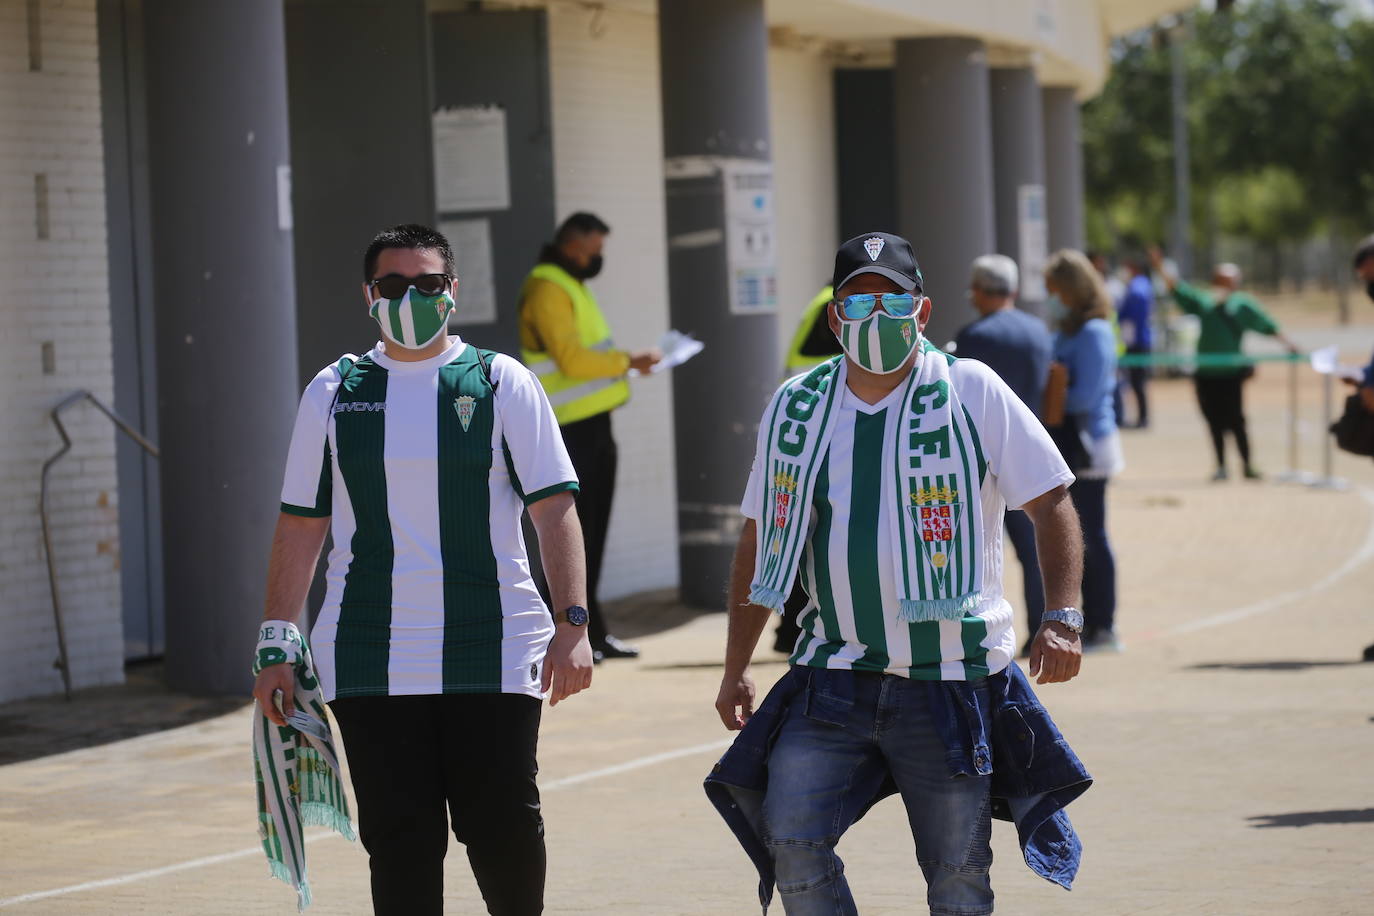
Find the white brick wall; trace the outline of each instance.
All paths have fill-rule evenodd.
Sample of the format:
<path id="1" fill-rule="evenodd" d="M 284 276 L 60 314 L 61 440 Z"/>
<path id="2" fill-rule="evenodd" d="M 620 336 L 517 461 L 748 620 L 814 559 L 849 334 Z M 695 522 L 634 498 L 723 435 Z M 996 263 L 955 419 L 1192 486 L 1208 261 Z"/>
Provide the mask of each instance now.
<path id="1" fill-rule="evenodd" d="M 609 8 L 599 18 L 597 35 L 592 34 L 594 12 L 558 2 L 548 9 L 555 172 L 555 209 L 559 219 L 579 209 L 597 213 L 613 228 L 606 247 L 606 269 L 592 284 L 619 345 L 631 349 L 654 345 L 669 325 L 657 19 L 636 9 Z M 618 482 L 600 596 L 605 599 L 678 584 L 676 497 L 670 374 L 635 381 L 631 404 L 615 412 L 614 423 L 619 450 Z"/>
<path id="2" fill-rule="evenodd" d="M 829 279 L 838 242 L 832 64 L 818 52 L 774 47 L 769 52 L 770 129 L 774 163 L 776 232 L 778 241 L 779 353 L 785 354 L 803 310 Z"/>
<path id="3" fill-rule="evenodd" d="M 41 0 L 42 69 L 29 72 L 28 26 L 25 0 L 0 0 L 0 294 L 0 384 L 6 392 L 0 448 L 0 651 L 0 701 L 61 690 L 60 675 L 53 667 L 57 646 L 37 509 L 41 464 L 61 444 L 46 412 L 67 393 L 86 388 L 109 405 L 113 398 L 100 97 L 95 0 Z M 114 432 L 110 422 L 87 404 L 64 413 L 73 448 L 50 475 L 50 509 L 74 686 L 122 682 L 123 664 Z M 47 174 L 50 238 L 38 240 L 34 175 Z M 55 344 L 55 374 L 43 375 L 40 347 L 46 340 Z"/>

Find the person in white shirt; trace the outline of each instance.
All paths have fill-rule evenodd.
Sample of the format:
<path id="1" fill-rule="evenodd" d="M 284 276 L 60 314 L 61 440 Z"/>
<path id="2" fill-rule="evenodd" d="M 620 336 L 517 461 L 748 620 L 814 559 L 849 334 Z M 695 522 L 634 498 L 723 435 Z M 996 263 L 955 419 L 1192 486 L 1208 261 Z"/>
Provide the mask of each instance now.
<path id="1" fill-rule="evenodd" d="M 573 498 L 578 482 L 544 391 L 530 371 L 509 356 L 479 349 L 446 331 L 458 284 L 449 241 L 427 226 L 401 225 L 378 234 L 364 256 L 364 298 L 384 337 L 362 357 L 347 355 L 315 376 L 302 397 L 288 458 L 271 558 L 264 631 L 295 631 L 326 531 L 333 530 L 325 599 L 309 639 L 323 694 L 341 730 L 358 807 L 361 838 L 369 854 L 375 913 L 440 914 L 443 908 L 443 869 L 450 818 L 491 913 L 527 915 L 542 912 L 546 863 L 535 754 L 544 693 L 553 705 L 590 685 L 593 661 L 587 633 L 584 551 Z M 293 679 L 287 664 L 267 664 L 257 678 L 254 695 L 273 722 L 284 725 L 272 697 L 280 690 L 284 712 L 292 712 Z M 519 522 L 527 508 L 536 529 L 556 613 L 552 617 L 532 581 Z"/>

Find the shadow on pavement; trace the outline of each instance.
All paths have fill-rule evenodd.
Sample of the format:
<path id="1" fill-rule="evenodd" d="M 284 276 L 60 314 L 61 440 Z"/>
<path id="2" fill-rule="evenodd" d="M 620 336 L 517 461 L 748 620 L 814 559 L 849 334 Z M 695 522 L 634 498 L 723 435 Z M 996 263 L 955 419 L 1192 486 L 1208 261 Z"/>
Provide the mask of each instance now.
<path id="1" fill-rule="evenodd" d="M 128 666 L 124 685 L 76 690 L 70 702 L 59 696 L 20 700 L 0 705 L 0 766 L 99 745 L 183 726 L 231 712 L 251 702 L 240 696 L 195 696 L 170 690 L 165 684 L 161 662 Z"/>
<path id="2" fill-rule="evenodd" d="M 1367 663 L 1358 659 L 1352 660 L 1276 660 L 1270 661 L 1202 663 L 1187 666 L 1182 670 L 1223 670 L 1246 671 L 1301 671 L 1317 668 L 1355 666 Z"/>
<path id="3" fill-rule="evenodd" d="M 1301 827 L 1324 824 L 1369 823 L 1374 822 L 1374 807 L 1363 809 L 1353 809 L 1252 816 L 1246 819 L 1256 828 L 1291 827 Z"/>
<path id="4" fill-rule="evenodd" d="M 639 670 L 655 671 L 714 669 L 723 669 L 723 660 L 721 661 L 689 662 L 661 664 L 642 664 Z M 787 664 L 787 659 L 785 657 L 772 660 L 755 660 L 751 662 L 750 667 L 755 668 L 781 666 Z"/>
<path id="5" fill-rule="evenodd" d="M 620 638 L 630 640 L 675 628 L 699 617 L 711 614 L 723 614 L 724 597 L 721 608 L 705 609 L 688 607 L 680 601 L 677 588 L 644 592 L 619 599 L 602 602 L 602 607 L 611 633 Z"/>

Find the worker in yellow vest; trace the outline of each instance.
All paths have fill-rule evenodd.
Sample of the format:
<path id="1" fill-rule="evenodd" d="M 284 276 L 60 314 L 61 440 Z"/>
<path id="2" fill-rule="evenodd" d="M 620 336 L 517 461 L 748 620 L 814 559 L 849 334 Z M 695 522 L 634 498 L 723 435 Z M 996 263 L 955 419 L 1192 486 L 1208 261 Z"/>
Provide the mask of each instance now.
<path id="1" fill-rule="evenodd" d="M 829 326 L 827 318 L 827 307 L 833 298 L 833 287 L 826 284 L 807 306 L 803 312 L 785 358 L 785 378 L 797 375 L 842 352 L 838 340 Z M 775 630 L 774 650 L 786 654 L 791 654 L 801 631 L 795 620 L 810 599 L 799 583 L 794 583 Z"/>
<path id="2" fill-rule="evenodd" d="M 833 297 L 833 287 L 826 285 L 805 308 L 792 340 L 785 361 L 785 376 L 792 377 L 842 352 L 837 339 L 829 327 L 825 310 Z"/>
<path id="3" fill-rule="evenodd" d="M 585 545 L 587 565 L 588 629 L 595 660 L 637 657 L 639 651 L 608 633 L 597 596 L 615 483 L 617 454 L 609 413 L 629 400 L 628 369 L 646 372 L 663 357 L 657 349 L 628 352 L 616 349 L 606 320 L 585 282 L 598 274 L 603 266 L 602 249 L 610 227 L 593 214 L 581 212 L 569 216 L 559 227 L 552 243 L 545 246 L 520 291 L 519 315 L 522 359 L 540 380 L 552 406 L 580 484 L 576 503 Z"/>

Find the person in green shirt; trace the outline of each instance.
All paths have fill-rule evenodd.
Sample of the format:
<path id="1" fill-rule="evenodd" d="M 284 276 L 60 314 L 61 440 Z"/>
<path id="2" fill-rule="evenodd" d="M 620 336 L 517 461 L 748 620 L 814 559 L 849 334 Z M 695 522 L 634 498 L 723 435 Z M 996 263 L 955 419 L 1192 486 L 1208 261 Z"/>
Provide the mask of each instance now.
<path id="1" fill-rule="evenodd" d="M 1152 264 L 1171 292 L 1175 301 L 1184 312 L 1196 316 L 1201 324 L 1197 350 L 1198 355 L 1241 356 L 1244 332 L 1251 331 L 1278 338 L 1291 352 L 1297 352 L 1297 346 L 1282 333 L 1277 323 L 1251 295 L 1240 291 L 1241 271 L 1235 264 L 1220 263 L 1213 268 L 1211 291 L 1203 291 L 1177 278 L 1168 268 L 1159 249 L 1151 248 L 1150 253 Z M 1262 476 L 1252 463 L 1243 407 L 1243 384 L 1254 372 L 1252 364 L 1240 363 L 1236 365 L 1200 365 L 1195 368 L 1194 380 L 1198 401 L 1211 436 L 1217 464 L 1212 480 L 1226 480 L 1224 433 L 1231 432 L 1247 479 L 1258 479 Z"/>

